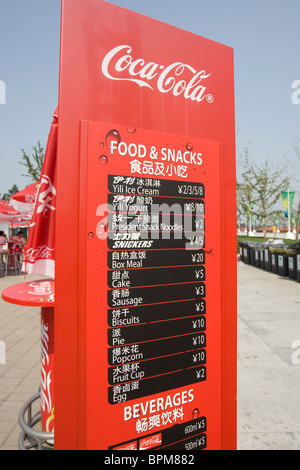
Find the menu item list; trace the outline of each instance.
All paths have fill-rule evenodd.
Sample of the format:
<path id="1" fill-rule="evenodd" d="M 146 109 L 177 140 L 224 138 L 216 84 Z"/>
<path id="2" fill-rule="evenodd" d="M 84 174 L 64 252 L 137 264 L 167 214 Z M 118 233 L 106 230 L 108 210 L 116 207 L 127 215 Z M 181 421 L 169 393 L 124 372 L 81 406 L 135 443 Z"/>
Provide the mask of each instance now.
<path id="1" fill-rule="evenodd" d="M 206 327 L 204 226 L 205 222 L 205 189 L 203 184 L 135 177 L 109 174 L 108 179 L 108 212 L 107 292 L 108 310 L 107 314 L 108 332 L 108 402 L 113 405 L 186 386 L 206 380 Z M 206 439 L 203 434 L 196 447 L 205 447 Z M 161 439 L 154 438 L 148 442 L 158 442 L 158 448 L 162 445 Z"/>

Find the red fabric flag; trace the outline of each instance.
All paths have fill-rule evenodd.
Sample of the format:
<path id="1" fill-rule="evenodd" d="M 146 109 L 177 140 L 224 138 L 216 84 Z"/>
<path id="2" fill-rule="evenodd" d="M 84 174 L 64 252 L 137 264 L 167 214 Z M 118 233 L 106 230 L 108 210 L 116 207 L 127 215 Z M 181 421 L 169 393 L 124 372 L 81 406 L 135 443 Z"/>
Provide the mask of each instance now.
<path id="1" fill-rule="evenodd" d="M 58 114 L 58 109 L 56 109 L 53 118 L 48 139 L 42 170 L 31 223 L 25 252 L 23 270 L 28 273 L 42 274 L 54 278 L 55 256 L 55 221 L 56 199 L 56 166 L 57 144 Z"/>

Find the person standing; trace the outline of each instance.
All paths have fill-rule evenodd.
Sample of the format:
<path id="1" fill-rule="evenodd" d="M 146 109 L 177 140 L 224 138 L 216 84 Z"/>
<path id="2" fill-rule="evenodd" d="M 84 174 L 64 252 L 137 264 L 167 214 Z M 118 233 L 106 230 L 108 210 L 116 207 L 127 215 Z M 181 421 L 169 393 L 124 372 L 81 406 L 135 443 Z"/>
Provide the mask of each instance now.
<path id="1" fill-rule="evenodd" d="M 14 252 L 22 252 L 25 244 L 25 241 L 22 230 L 21 232 L 20 230 L 15 236 L 13 236 L 11 241 L 14 243 Z"/>
<path id="2" fill-rule="evenodd" d="M 2 231 L 0 231 L 0 266 L 3 262 L 3 252 L 4 244 L 5 246 L 8 242 L 8 240 L 4 232 Z"/>

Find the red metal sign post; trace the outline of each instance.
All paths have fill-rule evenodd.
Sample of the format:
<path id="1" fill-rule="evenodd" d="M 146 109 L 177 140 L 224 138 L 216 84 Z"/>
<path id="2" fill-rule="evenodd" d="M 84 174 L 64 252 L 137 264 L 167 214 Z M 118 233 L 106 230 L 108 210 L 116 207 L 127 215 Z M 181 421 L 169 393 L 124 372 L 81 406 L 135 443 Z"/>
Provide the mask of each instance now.
<path id="1" fill-rule="evenodd" d="M 194 451 L 199 449 L 234 449 L 236 445 L 236 299 L 235 166 L 233 53 L 231 48 L 178 29 L 99 0 L 62 0 L 62 10 L 57 177 L 55 313 L 55 449 L 89 449 L 130 450 L 153 449 Z"/>

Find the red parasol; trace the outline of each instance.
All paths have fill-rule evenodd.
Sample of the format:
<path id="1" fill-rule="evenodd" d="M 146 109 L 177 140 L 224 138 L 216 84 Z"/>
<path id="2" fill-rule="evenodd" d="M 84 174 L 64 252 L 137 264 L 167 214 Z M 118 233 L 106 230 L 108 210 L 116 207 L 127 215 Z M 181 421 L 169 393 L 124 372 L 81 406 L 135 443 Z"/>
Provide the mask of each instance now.
<path id="1" fill-rule="evenodd" d="M 39 183 L 35 182 L 26 187 L 22 190 L 18 192 L 11 196 L 10 204 L 15 209 L 20 212 L 24 213 L 28 213 L 33 212 Z"/>
<path id="2" fill-rule="evenodd" d="M 6 223 L 15 222 L 23 222 L 24 220 L 28 222 L 31 218 L 31 214 L 18 212 L 15 208 L 10 205 L 9 201 L 1 200 L 0 201 L 0 222 Z"/>
<path id="3" fill-rule="evenodd" d="M 56 197 L 56 170 L 57 137 L 58 119 L 57 109 L 54 114 L 50 130 L 40 179 L 31 223 L 28 236 L 24 259 L 24 270 L 29 274 L 33 273 L 46 275 L 54 278 L 55 253 L 54 246 L 55 217 Z"/>

